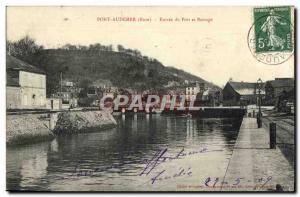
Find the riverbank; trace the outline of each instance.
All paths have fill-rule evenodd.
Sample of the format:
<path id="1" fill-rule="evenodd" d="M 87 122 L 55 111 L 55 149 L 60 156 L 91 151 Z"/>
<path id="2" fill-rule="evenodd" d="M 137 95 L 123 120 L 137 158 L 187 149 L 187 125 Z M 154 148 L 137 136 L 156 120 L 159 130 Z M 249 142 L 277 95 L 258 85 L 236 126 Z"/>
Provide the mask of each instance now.
<path id="1" fill-rule="evenodd" d="M 51 131 L 49 127 L 49 119 L 46 118 L 48 114 L 23 114 L 21 115 L 7 115 L 6 118 L 6 141 L 7 145 L 17 145 L 37 142 L 42 141 L 50 140 L 54 138 L 55 137 L 53 133 Z"/>
<path id="2" fill-rule="evenodd" d="M 294 185 L 295 181 L 294 176 L 294 166 L 291 165 L 279 148 L 273 149 L 269 149 L 269 131 L 265 128 L 257 128 L 256 118 L 245 117 L 240 128 L 239 134 L 234 148 L 233 153 L 227 168 L 222 187 L 222 191 L 275 191 L 277 185 L 277 190 L 290 191 L 294 191 Z M 228 185 L 229 183 L 233 183 L 232 185 Z M 281 190 L 279 187 L 280 184 Z"/>
<path id="3" fill-rule="evenodd" d="M 76 112 L 67 112 L 59 113 L 57 116 L 57 120 L 54 128 L 53 131 L 54 134 L 58 135 L 73 134 L 78 133 L 95 131 L 112 128 L 116 126 L 117 124 L 116 120 L 113 117 L 108 111 L 80 111 Z"/>
<path id="4" fill-rule="evenodd" d="M 7 145 L 14 145 L 27 144 L 49 140 L 53 139 L 57 135 L 66 134 L 70 134 L 82 132 L 100 131 L 101 130 L 115 127 L 117 124 L 116 120 L 113 117 L 108 111 L 67 111 L 67 112 L 35 114 L 29 114 L 7 115 L 6 124 L 6 141 Z"/>

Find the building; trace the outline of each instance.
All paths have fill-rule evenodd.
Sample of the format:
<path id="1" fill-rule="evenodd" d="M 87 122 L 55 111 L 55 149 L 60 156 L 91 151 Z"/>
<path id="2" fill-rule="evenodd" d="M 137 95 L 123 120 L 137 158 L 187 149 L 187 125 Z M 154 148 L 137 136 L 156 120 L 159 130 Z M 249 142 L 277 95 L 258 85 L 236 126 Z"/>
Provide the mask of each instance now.
<path id="1" fill-rule="evenodd" d="M 63 108 L 73 108 L 78 107 L 78 101 L 77 94 L 72 92 L 67 92 L 68 91 L 64 92 L 57 92 L 54 96 L 53 94 L 53 98 L 58 98 L 62 100 Z"/>
<path id="2" fill-rule="evenodd" d="M 271 105 L 275 105 L 279 96 L 281 96 L 283 92 L 289 92 L 293 90 L 294 90 L 294 78 L 275 78 L 275 80 L 271 80 L 266 82 L 265 90 L 266 94 L 266 104 Z"/>
<path id="3" fill-rule="evenodd" d="M 295 99 L 295 89 L 291 89 L 290 91 L 285 91 L 281 92 L 276 99 L 276 104 L 275 104 L 277 111 L 282 112 L 294 113 Z"/>
<path id="4" fill-rule="evenodd" d="M 244 105 L 257 104 L 258 99 L 259 95 L 259 90 L 256 83 L 242 82 L 238 82 L 228 81 L 222 91 L 223 99 L 223 105 L 226 106 L 237 106 Z M 265 96 L 264 85 L 264 84 L 262 84 L 260 91 L 262 102 L 262 104 Z"/>
<path id="5" fill-rule="evenodd" d="M 188 85 L 190 86 L 186 87 L 185 96 L 186 94 L 186 100 L 188 101 L 192 99 L 190 98 L 196 98 L 196 97 L 198 93 L 202 93 L 204 92 L 206 88 L 205 87 L 205 83 L 204 83 L 195 82 L 190 84 Z"/>
<path id="6" fill-rule="evenodd" d="M 62 80 L 61 85 L 65 87 L 72 88 L 74 87 L 74 83 L 72 81 Z"/>
<path id="7" fill-rule="evenodd" d="M 177 87 L 181 85 L 180 82 L 174 81 L 167 81 L 169 82 L 165 85 L 163 86 L 166 88 L 168 88 Z"/>
<path id="8" fill-rule="evenodd" d="M 79 88 L 76 87 L 74 83 L 74 82 L 67 80 L 61 80 L 60 85 L 60 91 L 59 91 L 52 95 L 52 98 L 61 99 L 63 108 L 66 109 L 71 108 L 78 107 L 78 100 Z"/>
<path id="9" fill-rule="evenodd" d="M 82 88 L 79 88 L 76 83 L 75 83 L 72 81 L 65 79 L 63 80 L 61 80 L 60 85 L 60 92 L 69 92 L 73 94 L 75 98 L 76 97 L 77 97 L 80 92 Z"/>
<path id="10" fill-rule="evenodd" d="M 220 95 L 221 97 L 220 90 L 218 90 L 210 88 L 206 88 L 203 92 L 200 91 L 197 95 L 196 97 L 195 106 L 219 106 L 221 101 Z"/>
<path id="11" fill-rule="evenodd" d="M 10 55 L 6 55 L 6 103 L 7 109 L 46 109 L 46 77 L 45 72 L 38 68 L 16 58 Z"/>
<path id="12" fill-rule="evenodd" d="M 47 109 L 54 110 L 61 110 L 62 108 L 62 99 L 58 98 L 47 98 L 46 107 Z"/>

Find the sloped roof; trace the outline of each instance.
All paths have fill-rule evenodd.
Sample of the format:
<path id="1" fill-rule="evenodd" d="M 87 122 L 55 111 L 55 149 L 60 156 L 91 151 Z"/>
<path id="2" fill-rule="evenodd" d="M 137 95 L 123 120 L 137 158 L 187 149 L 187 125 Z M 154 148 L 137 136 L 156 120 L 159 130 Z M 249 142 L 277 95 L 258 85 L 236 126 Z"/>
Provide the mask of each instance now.
<path id="1" fill-rule="evenodd" d="M 274 80 L 268 81 L 274 88 L 285 87 L 294 87 L 294 78 L 279 78 Z"/>
<path id="2" fill-rule="evenodd" d="M 14 86 L 19 87 L 20 85 L 19 86 L 19 81 L 18 77 L 13 77 L 10 73 L 6 73 L 6 80 L 7 78 L 6 82 L 6 86 Z"/>
<path id="3" fill-rule="evenodd" d="M 233 81 L 229 82 L 230 85 L 238 94 L 243 95 L 249 95 L 254 94 L 255 84 L 255 83 L 239 82 L 231 82 Z"/>
<path id="4" fill-rule="evenodd" d="M 41 74 L 45 74 L 46 73 L 42 70 L 21 60 L 18 59 L 10 55 L 6 55 L 6 69 L 14 70 L 18 70 L 30 72 L 35 73 Z"/>
<path id="5" fill-rule="evenodd" d="M 243 95 L 253 95 L 255 92 L 256 88 L 256 83 L 242 82 L 231 82 L 233 81 L 227 83 L 231 84 L 230 85 L 238 94 Z M 265 94 L 264 87 L 264 83 L 263 86 L 261 90 L 261 94 Z M 256 92 L 257 94 L 258 92 L 258 91 Z"/>

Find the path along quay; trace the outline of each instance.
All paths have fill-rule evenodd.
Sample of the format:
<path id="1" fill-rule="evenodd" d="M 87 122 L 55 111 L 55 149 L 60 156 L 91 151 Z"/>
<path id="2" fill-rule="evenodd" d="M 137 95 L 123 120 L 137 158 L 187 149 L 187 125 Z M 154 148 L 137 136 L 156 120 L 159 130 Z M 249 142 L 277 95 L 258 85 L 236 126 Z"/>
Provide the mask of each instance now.
<path id="1" fill-rule="evenodd" d="M 270 149 L 270 142 L 269 129 L 266 123 L 262 128 L 258 128 L 257 125 L 256 118 L 250 117 L 244 117 L 240 129 L 234 148 L 233 153 L 228 165 L 221 188 L 222 191 L 277 191 L 289 191 L 293 192 L 295 188 L 294 166 L 288 161 L 282 152 L 278 147 L 275 149 Z M 228 185 L 228 183 L 235 183 L 232 185 Z"/>

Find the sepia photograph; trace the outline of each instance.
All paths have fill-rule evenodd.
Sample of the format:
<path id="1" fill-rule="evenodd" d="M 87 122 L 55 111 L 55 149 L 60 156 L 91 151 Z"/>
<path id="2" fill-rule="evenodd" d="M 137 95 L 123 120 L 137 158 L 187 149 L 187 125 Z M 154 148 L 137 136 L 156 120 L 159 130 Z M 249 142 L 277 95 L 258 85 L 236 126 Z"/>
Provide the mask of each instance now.
<path id="1" fill-rule="evenodd" d="M 5 48 L 6 80 L 6 191 L 13 192 L 210 192 L 216 193 L 245 192 L 257 193 L 268 192 L 296 193 L 296 106 L 295 15 L 295 6 L 88 6 L 24 6 L 8 5 L 6 9 L 6 44 Z"/>

